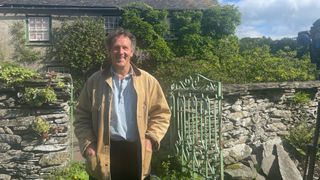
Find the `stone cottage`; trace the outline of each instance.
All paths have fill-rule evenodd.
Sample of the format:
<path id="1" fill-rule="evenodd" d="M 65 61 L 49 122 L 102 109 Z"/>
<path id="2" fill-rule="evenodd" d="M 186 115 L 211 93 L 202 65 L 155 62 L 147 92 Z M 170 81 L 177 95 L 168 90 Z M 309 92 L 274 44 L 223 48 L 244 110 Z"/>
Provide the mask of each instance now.
<path id="1" fill-rule="evenodd" d="M 17 39 L 10 33 L 10 29 L 14 23 L 21 22 L 23 31 L 21 32 L 25 32 L 25 45 L 41 52 L 48 46 L 52 45 L 53 37 L 52 29 L 59 26 L 63 20 L 71 20 L 76 17 L 83 16 L 102 16 L 105 20 L 105 28 L 106 32 L 110 31 L 118 27 L 121 14 L 122 13 L 121 9 L 133 2 L 129 0 L 122 0 L 118 1 L 110 0 L 74 0 L 70 1 L 64 0 L 48 0 L 44 1 L 32 0 L 0 0 L 0 61 L 7 61 L 12 59 L 14 48 L 14 44 Z M 170 11 L 174 11 L 188 9 L 205 9 L 213 7 L 218 3 L 214 0 L 160 0 L 142 0 L 144 1 L 139 1 L 147 4 L 157 9 L 166 9 Z M 37 70 L 46 71 L 66 72 L 67 70 L 61 65 L 53 63 L 48 63 L 39 62 L 31 64 L 27 64 Z"/>

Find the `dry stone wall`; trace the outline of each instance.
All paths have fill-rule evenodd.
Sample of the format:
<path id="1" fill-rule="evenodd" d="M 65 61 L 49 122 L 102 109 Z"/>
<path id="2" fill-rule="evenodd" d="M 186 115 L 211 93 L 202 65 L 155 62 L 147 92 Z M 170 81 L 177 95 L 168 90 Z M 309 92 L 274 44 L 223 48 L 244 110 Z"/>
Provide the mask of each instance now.
<path id="1" fill-rule="evenodd" d="M 39 107 L 32 106 L 21 103 L 21 87 L 9 88 L 0 83 L 0 179 L 46 179 L 50 174 L 52 170 L 58 167 L 63 167 L 70 160 L 70 127 L 71 127 L 69 111 L 71 77 L 66 75 L 61 77 L 65 85 L 64 87 L 59 87 L 54 83 L 50 83 L 57 95 L 57 101 L 50 104 L 45 104 Z M 40 117 L 49 124 L 50 129 L 47 137 L 40 136 L 33 127 L 35 120 Z M 35 80 L 28 82 L 28 86 L 37 87 L 44 87 L 48 85 L 49 79 Z"/>
<path id="2" fill-rule="evenodd" d="M 320 81 L 310 81 L 308 82 L 292 82 L 270 83 L 262 83 L 238 85 L 223 85 L 222 122 L 222 129 L 224 161 L 226 166 L 236 163 L 243 162 L 249 158 L 256 168 L 262 166 L 256 161 L 258 154 L 262 154 L 261 150 L 264 145 L 276 140 L 281 145 L 281 139 L 289 133 L 290 128 L 302 121 L 315 124 L 317 113 L 317 108 L 319 95 Z M 309 93 L 310 101 L 304 104 L 294 103 L 293 98 L 297 92 Z M 264 176 L 269 177 L 265 173 Z"/>

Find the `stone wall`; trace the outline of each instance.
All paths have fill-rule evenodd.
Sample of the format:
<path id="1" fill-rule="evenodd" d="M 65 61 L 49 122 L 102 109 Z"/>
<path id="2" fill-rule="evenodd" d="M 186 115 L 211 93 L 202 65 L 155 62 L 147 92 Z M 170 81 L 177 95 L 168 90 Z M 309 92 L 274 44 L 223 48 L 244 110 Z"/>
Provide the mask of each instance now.
<path id="1" fill-rule="evenodd" d="M 22 32 L 27 32 L 26 18 L 26 14 L 20 13 L 0 13 L 0 53 L 0 61 L 13 62 L 17 61 L 14 54 L 16 50 L 15 47 L 15 39 L 11 33 L 12 28 L 15 24 L 20 23 L 23 25 L 24 29 L 22 29 Z M 40 52 L 40 58 L 36 61 L 24 63 L 20 63 L 21 67 L 22 66 L 28 67 L 40 72 L 47 71 L 47 66 L 57 66 L 61 67 L 63 65 L 57 61 L 49 59 L 46 55 L 46 49 L 53 44 L 46 42 L 40 42 L 35 44 L 27 42 L 27 46 L 35 52 Z M 69 16 L 55 15 L 51 15 L 51 27 L 52 29 L 60 27 L 63 21 L 72 21 L 78 16 Z M 52 37 L 49 38 L 52 39 Z"/>
<path id="2" fill-rule="evenodd" d="M 71 80 L 70 76 L 63 76 L 63 81 L 66 86 L 60 88 L 53 82 L 51 85 L 57 94 L 58 100 L 51 104 L 45 104 L 39 107 L 30 106 L 21 102 L 21 91 L 24 87 L 18 87 L 14 88 L 6 87 L 0 83 L 0 179 L 45 179 L 54 168 L 65 166 L 68 162 L 70 158 L 70 152 L 71 148 L 70 144 L 71 138 L 70 130 L 71 126 L 69 113 L 70 89 Z M 42 118 L 49 123 L 50 129 L 48 137 L 42 137 L 32 128 L 37 117 Z M 25 84 L 34 87 L 43 87 L 47 86 L 48 79 L 44 78 L 45 79 L 31 81 Z"/>
<path id="3" fill-rule="evenodd" d="M 257 154 L 258 149 L 269 141 L 277 141 L 289 133 L 289 129 L 304 120 L 310 123 L 315 123 L 317 114 L 317 100 L 319 93 L 320 81 L 310 81 L 308 82 L 293 82 L 271 83 L 262 83 L 238 85 L 223 85 L 222 122 L 223 149 L 225 165 L 233 164 L 242 161 L 247 158 L 252 156 L 252 154 Z M 304 92 L 310 94 L 311 101 L 305 104 L 294 103 L 293 98 L 296 92 Z"/>

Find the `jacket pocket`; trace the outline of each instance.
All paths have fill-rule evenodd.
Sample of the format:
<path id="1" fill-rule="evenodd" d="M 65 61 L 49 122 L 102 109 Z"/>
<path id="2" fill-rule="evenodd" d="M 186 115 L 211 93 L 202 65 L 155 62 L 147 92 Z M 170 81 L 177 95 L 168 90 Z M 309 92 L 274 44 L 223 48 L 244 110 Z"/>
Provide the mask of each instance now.
<path id="1" fill-rule="evenodd" d="M 98 176 L 97 175 L 97 164 L 98 164 L 97 160 L 97 156 L 87 156 L 86 159 L 86 169 L 89 174 L 94 177 Z"/>

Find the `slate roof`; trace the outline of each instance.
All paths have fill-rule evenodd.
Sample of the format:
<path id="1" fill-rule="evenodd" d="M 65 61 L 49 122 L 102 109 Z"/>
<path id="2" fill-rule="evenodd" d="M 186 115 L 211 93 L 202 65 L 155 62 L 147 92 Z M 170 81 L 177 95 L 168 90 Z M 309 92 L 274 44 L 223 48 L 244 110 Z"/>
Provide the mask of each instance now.
<path id="1" fill-rule="evenodd" d="M 127 0 L 0 0 L 0 7 L 3 6 L 54 6 L 58 7 L 60 6 L 67 7 L 65 6 L 75 7 L 123 7 L 133 2 L 143 2 L 148 4 L 157 9 L 168 9 L 172 10 L 187 9 L 205 9 L 213 7 L 217 5 L 217 0 L 141 0 L 137 1 Z"/>

